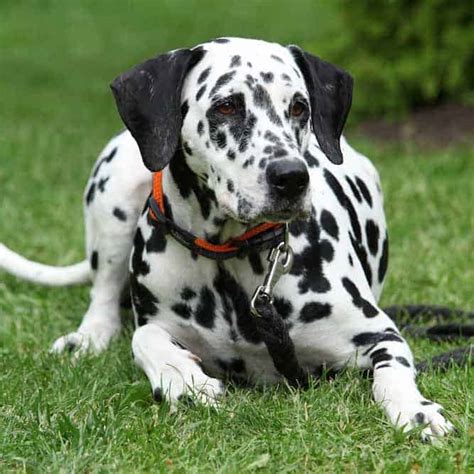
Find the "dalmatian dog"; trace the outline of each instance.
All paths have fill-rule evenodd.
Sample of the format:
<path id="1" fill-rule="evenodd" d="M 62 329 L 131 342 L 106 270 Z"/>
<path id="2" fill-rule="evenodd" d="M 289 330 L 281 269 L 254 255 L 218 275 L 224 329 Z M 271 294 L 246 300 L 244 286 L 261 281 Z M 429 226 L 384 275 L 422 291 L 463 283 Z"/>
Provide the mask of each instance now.
<path id="1" fill-rule="evenodd" d="M 75 349 L 77 355 L 104 351 L 121 330 L 119 312 L 121 292 L 129 281 L 136 326 L 132 341 L 133 357 L 149 379 L 155 400 L 165 399 L 175 407 L 183 396 L 214 405 L 223 391 L 223 380 L 230 378 L 254 384 L 274 384 L 282 379 L 256 329 L 255 317 L 250 313 L 250 299 L 266 273 L 268 249 L 247 244 L 233 258 L 217 259 L 183 243 L 182 235 L 191 235 L 207 249 L 220 249 L 257 227 L 288 223 L 295 263 L 274 288 L 274 306 L 287 326 L 300 365 L 310 374 L 322 366 L 334 371 L 349 366 L 373 370 L 373 395 L 393 424 L 409 430 L 419 425 L 423 439 L 434 439 L 449 432 L 453 425 L 443 417 L 440 405 L 426 399 L 417 388 L 412 352 L 392 321 L 378 305 L 387 268 L 388 242 L 379 175 L 370 161 L 352 148 L 341 134 L 351 103 L 352 79 L 346 72 L 296 47 L 248 39 L 222 38 L 188 49 L 177 50 L 152 58 L 118 77 L 111 85 L 120 115 L 128 129 L 109 141 L 94 166 L 84 195 L 87 261 L 65 268 L 51 267 L 24 259 L 3 245 L 0 249 L 0 266 L 22 278 L 54 286 L 92 280 L 91 303 L 78 329 L 54 341 L 53 352 Z M 146 201 L 157 181 L 160 189 L 162 212 L 160 221 Z M 170 232 L 170 225 L 182 232 Z"/>

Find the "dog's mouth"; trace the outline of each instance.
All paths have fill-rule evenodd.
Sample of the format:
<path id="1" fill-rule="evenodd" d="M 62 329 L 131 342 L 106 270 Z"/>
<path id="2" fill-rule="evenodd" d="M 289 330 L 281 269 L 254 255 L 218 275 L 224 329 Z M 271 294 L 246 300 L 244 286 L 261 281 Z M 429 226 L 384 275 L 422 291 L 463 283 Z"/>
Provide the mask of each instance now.
<path id="1" fill-rule="evenodd" d="M 245 225 L 256 225 L 263 222 L 280 223 L 286 223 L 295 220 L 307 219 L 310 215 L 311 211 L 311 207 L 309 199 L 303 198 L 291 203 L 287 200 L 274 202 L 270 202 L 261 209 L 256 208 L 250 200 L 239 196 L 237 209 L 233 209 L 226 200 L 221 202 L 221 207 L 227 217 L 230 219 Z"/>
<path id="2" fill-rule="evenodd" d="M 299 208 L 287 208 L 285 209 L 281 209 L 277 211 L 269 212 L 265 212 L 260 220 L 267 222 L 278 223 L 288 223 L 294 220 L 308 219 L 310 215 L 310 211 L 305 209 Z"/>

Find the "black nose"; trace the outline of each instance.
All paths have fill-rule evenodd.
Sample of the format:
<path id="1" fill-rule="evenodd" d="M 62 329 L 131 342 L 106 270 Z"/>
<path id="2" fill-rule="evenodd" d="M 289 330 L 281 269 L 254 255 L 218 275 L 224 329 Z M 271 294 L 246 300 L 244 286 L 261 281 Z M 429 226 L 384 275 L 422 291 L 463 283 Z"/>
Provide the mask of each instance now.
<path id="1" fill-rule="evenodd" d="M 281 197 L 292 198 L 302 194 L 307 188 L 309 181 L 309 175 L 305 163 L 299 160 L 278 160 L 269 164 L 266 171 L 266 177 L 271 189 Z"/>

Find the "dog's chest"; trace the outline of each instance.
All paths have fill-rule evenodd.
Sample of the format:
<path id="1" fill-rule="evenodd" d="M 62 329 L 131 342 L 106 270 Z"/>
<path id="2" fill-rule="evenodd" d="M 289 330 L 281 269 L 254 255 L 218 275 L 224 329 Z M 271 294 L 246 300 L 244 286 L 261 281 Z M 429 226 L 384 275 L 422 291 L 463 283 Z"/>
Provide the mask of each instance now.
<path id="1" fill-rule="evenodd" d="M 187 271 L 181 275 L 179 286 L 173 289 L 164 285 L 162 272 L 155 277 L 162 282 L 154 288 L 159 288 L 157 298 L 160 302 L 160 310 L 153 320 L 167 331 L 174 340 L 200 358 L 205 371 L 213 376 L 224 377 L 261 383 L 273 383 L 281 377 L 276 369 L 265 345 L 261 340 L 255 325 L 255 320 L 250 311 L 250 299 L 257 286 L 262 283 L 267 266 L 266 258 L 267 251 L 257 255 L 252 255 L 220 264 L 200 258 L 188 262 Z M 276 304 L 279 311 L 285 319 L 290 329 L 290 334 L 301 326 L 292 311 L 287 311 L 288 300 L 277 291 Z M 281 281 L 281 290 L 285 289 L 291 293 L 297 283 L 297 278 L 287 274 Z M 317 369 L 318 364 L 313 351 L 312 359 L 307 369 Z M 165 268 L 165 264 L 150 262 L 152 269 Z M 170 243 L 168 253 L 174 253 L 174 243 Z M 295 344 L 298 345 L 301 338 L 295 336 Z M 305 348 L 296 348 L 304 356 Z"/>

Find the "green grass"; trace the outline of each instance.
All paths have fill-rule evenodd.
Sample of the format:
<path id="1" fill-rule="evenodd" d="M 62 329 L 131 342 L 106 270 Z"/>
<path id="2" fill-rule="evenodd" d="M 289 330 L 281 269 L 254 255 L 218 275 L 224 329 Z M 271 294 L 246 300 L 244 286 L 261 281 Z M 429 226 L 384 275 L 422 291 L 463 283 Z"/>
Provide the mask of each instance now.
<path id="1" fill-rule="evenodd" d="M 249 472 L 253 471 L 384 472 L 465 472 L 474 467 L 468 451 L 472 442 L 472 369 L 454 368 L 443 374 L 432 373 L 419 377 L 424 393 L 442 403 L 460 432 L 433 448 L 394 430 L 371 399 L 369 381 L 350 371 L 331 382 L 305 391 L 292 391 L 284 387 L 265 390 L 230 389 L 219 412 L 184 407 L 175 415 L 169 415 L 166 406 L 153 405 L 147 380 L 130 360 L 130 326 L 109 351 L 97 358 L 86 358 L 74 366 L 67 357 L 50 357 L 46 350 L 56 337 L 76 327 L 88 304 L 88 288 L 50 289 L 32 286 L 1 273 L 0 277 L 0 471 L 104 471 Z M 107 139 L 121 127 L 107 85 L 116 74 L 153 53 L 221 35 L 258 36 L 286 43 L 323 42 L 338 20 L 331 2 L 293 1 L 288 12 L 286 2 L 248 2 L 174 1 L 158 2 L 28 1 L 3 1 L 0 6 L 0 241 L 35 259 L 56 264 L 68 264 L 83 258 L 83 231 L 81 193 L 94 158 Z M 359 140 L 356 145 L 372 157 L 382 173 L 391 239 L 391 262 L 383 303 L 426 302 L 473 308 L 472 184 L 474 165 L 470 148 L 426 152 L 410 147 L 384 149 Z M 451 347 L 424 342 L 412 343 L 419 359 Z"/>

